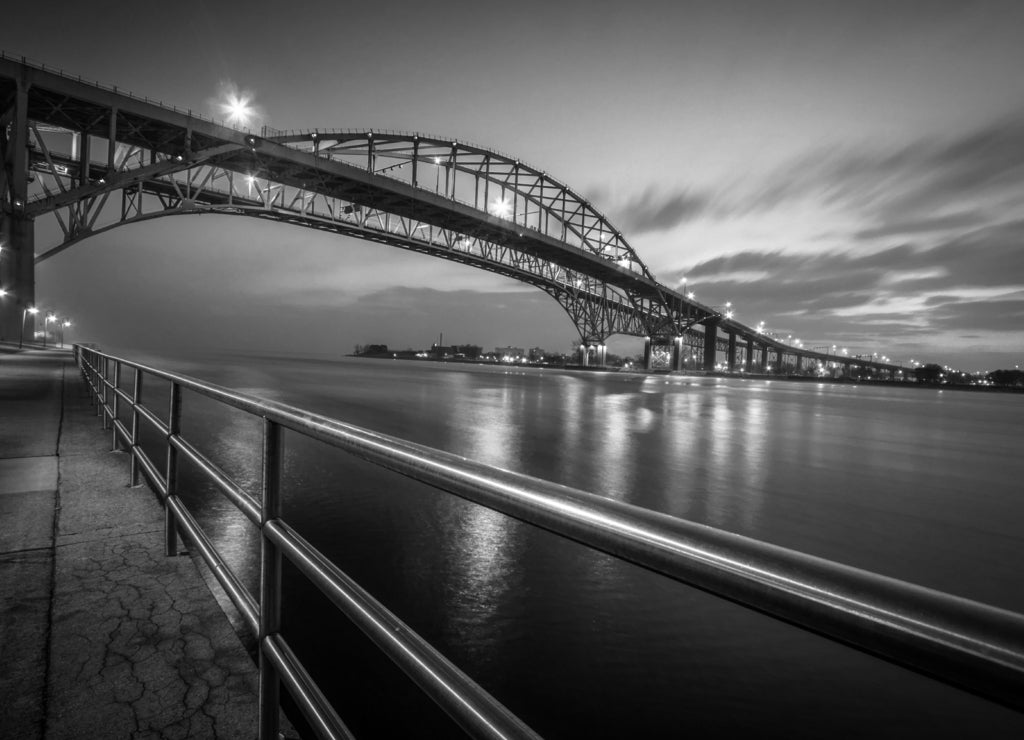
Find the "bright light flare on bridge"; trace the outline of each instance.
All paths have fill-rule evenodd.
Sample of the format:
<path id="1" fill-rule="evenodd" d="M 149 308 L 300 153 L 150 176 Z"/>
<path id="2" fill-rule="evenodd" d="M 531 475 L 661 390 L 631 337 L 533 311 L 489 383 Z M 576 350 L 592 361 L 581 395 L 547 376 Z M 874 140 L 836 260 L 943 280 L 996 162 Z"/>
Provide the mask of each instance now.
<path id="1" fill-rule="evenodd" d="M 491 214 L 504 219 L 509 219 L 512 211 L 512 203 L 502 197 L 501 199 L 493 200 L 490 206 L 490 210 Z"/>
<path id="2" fill-rule="evenodd" d="M 221 109 L 226 117 L 226 122 L 230 125 L 235 125 L 246 126 L 252 121 L 255 114 L 255 109 L 251 104 L 251 99 L 238 93 L 229 93 L 226 101 L 221 104 Z"/>

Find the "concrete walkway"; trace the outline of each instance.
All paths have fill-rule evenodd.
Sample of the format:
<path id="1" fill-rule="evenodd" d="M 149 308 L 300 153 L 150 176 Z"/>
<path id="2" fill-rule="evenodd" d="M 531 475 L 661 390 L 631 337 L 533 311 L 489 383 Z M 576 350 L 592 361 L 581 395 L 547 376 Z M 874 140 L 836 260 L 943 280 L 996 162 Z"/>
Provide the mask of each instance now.
<path id="1" fill-rule="evenodd" d="M 0 344 L 0 738 L 255 738 L 257 671 L 190 557 L 163 557 L 163 510 L 148 488 L 128 488 L 128 457 L 110 450 L 110 432 L 103 432 L 69 351 L 15 350 Z"/>

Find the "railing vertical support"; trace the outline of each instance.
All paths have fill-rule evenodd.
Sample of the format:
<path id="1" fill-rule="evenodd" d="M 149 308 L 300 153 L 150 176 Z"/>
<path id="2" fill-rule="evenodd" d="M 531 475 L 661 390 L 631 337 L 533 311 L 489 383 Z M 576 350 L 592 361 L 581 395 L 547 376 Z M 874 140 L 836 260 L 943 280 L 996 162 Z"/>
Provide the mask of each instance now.
<path id="1" fill-rule="evenodd" d="M 130 486 L 136 488 L 139 484 L 139 466 L 137 456 L 140 432 L 140 414 L 137 408 L 141 402 L 143 373 L 136 367 L 133 384 L 132 421 L 130 446 L 129 450 L 131 454 L 130 465 Z"/>
<path id="2" fill-rule="evenodd" d="M 101 416 L 103 420 L 103 429 L 106 429 L 105 405 L 107 396 L 107 391 L 105 382 L 106 376 L 106 371 L 108 359 L 102 356 L 96 364 L 96 373 L 97 385 L 96 389 L 97 395 L 97 415 Z"/>
<path id="3" fill-rule="evenodd" d="M 171 439 L 179 434 L 180 430 L 181 402 L 181 388 L 179 384 L 171 382 L 168 418 L 167 450 L 165 475 L 166 489 L 166 498 L 164 502 L 165 524 L 165 555 L 170 556 L 177 555 L 177 525 L 176 518 L 169 504 L 169 499 L 177 494 L 177 475 L 178 449 L 171 444 Z"/>
<path id="4" fill-rule="evenodd" d="M 115 451 L 119 450 L 118 430 L 116 422 L 118 420 L 120 408 L 118 391 L 120 387 L 121 371 L 121 364 L 119 360 L 114 360 L 112 411 L 112 421 L 111 426 L 112 430 L 111 451 Z"/>
<path id="5" fill-rule="evenodd" d="M 260 646 L 259 669 L 259 740 L 277 740 L 279 731 L 280 678 L 276 669 L 266 653 L 265 640 L 280 631 L 281 607 L 281 554 L 279 548 L 268 538 L 265 527 L 268 521 L 281 519 L 281 508 L 280 483 L 283 451 L 281 427 L 277 423 L 263 418 L 263 474 L 261 520 L 261 554 L 259 642 Z"/>

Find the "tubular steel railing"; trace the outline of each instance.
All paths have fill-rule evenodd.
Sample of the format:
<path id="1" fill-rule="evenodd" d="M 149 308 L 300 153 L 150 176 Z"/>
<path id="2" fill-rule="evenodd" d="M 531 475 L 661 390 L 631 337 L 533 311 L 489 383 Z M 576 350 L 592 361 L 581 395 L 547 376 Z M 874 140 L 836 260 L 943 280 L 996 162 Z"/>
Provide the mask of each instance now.
<path id="1" fill-rule="evenodd" d="M 280 493 L 283 428 L 299 433 L 396 472 L 559 535 L 940 680 L 1019 711 L 1024 711 L 1024 616 L 553 483 L 487 466 L 461 457 L 363 429 L 298 408 L 238 393 L 200 380 L 121 359 L 84 345 L 75 345 L 76 358 L 116 449 L 126 446 L 131 456 L 131 483 L 137 485 L 140 469 L 164 502 L 166 553 L 175 554 L 179 530 L 197 549 L 259 640 L 260 738 L 276 738 L 279 725 L 279 686 L 285 685 L 315 731 L 326 739 L 352 736 L 280 633 L 282 557 L 287 559 L 473 738 L 530 738 L 539 736 L 314 548 L 282 519 Z M 183 388 L 263 419 L 261 501 L 255 500 L 180 434 Z M 261 531 L 260 597 L 257 601 L 227 566 L 177 494 L 177 465 L 186 457 Z M 143 378 L 148 376 L 171 384 L 166 423 L 142 402 Z M 162 469 L 140 447 L 140 422 L 146 422 L 167 439 L 167 454 Z M 120 388 L 125 367 L 135 372 L 131 394 Z M 118 418 L 123 403 L 131 407 L 131 429 Z"/>

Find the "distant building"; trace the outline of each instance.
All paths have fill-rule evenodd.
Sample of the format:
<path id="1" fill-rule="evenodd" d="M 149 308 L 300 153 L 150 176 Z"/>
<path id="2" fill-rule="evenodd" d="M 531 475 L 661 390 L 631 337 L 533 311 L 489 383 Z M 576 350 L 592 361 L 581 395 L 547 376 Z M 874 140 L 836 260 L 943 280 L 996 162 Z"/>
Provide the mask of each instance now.
<path id="1" fill-rule="evenodd" d="M 508 347 L 497 347 L 494 349 L 494 353 L 500 361 L 501 360 L 507 358 L 514 361 L 523 358 L 526 354 L 523 348 L 507 346 Z"/>
<path id="2" fill-rule="evenodd" d="M 541 362 L 545 360 L 547 354 L 545 350 L 539 347 L 535 347 L 528 350 L 527 357 L 530 362 Z"/>
<path id="3" fill-rule="evenodd" d="M 434 343 L 431 348 L 430 356 L 440 359 L 448 358 L 465 359 L 479 359 L 483 352 L 482 347 L 470 344 L 445 346 Z"/>
<path id="4" fill-rule="evenodd" d="M 355 345 L 355 355 L 380 355 L 389 354 L 389 347 L 385 344 L 369 344 L 365 345 Z"/>

